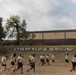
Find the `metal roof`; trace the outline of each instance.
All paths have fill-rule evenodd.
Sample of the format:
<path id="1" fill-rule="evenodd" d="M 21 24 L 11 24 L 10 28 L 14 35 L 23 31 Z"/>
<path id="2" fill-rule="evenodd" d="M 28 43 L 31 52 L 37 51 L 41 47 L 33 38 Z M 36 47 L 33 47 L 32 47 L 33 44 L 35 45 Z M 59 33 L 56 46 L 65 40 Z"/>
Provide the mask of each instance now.
<path id="1" fill-rule="evenodd" d="M 53 30 L 41 31 L 29 31 L 27 32 L 34 33 L 45 33 L 56 32 L 76 32 L 76 29 L 69 29 L 65 30 Z"/>

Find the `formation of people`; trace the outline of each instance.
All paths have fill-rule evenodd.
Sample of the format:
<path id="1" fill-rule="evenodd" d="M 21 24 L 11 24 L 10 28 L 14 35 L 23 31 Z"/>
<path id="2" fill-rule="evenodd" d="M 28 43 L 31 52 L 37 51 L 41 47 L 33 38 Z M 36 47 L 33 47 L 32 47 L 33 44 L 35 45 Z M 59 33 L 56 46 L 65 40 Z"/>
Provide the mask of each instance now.
<path id="1" fill-rule="evenodd" d="M 1 61 L 3 69 L 0 70 L 2 71 L 0 72 L 5 73 L 6 70 L 10 71 L 11 68 L 13 68 L 13 73 L 14 73 L 18 70 L 20 69 L 21 70 L 21 74 L 23 74 L 23 56 L 21 53 L 18 57 L 16 54 L 17 53 L 14 53 L 12 54 L 10 59 L 11 59 L 10 65 L 7 69 L 6 59 L 7 60 L 6 54 L 3 55 L 1 59 Z M 52 63 L 50 64 L 49 60 L 50 62 L 50 58 L 49 54 L 43 55 L 45 54 L 40 54 L 40 60 L 39 65 L 44 66 L 46 64 L 50 66 L 55 63 L 55 58 L 56 58 L 54 53 L 51 57 L 51 59 Z M 31 67 L 27 69 L 27 73 L 28 72 L 31 70 L 33 70 L 34 73 L 35 71 L 35 65 L 36 67 L 35 62 L 36 61 L 35 58 L 36 54 L 30 54 L 29 57 L 28 61 L 28 65 Z M 72 67 L 70 71 L 72 72 L 74 70 L 75 72 L 76 64 L 76 55 L 75 53 L 72 59 Z M 65 53 L 65 66 L 68 66 L 69 62 L 69 58 L 68 53 Z"/>

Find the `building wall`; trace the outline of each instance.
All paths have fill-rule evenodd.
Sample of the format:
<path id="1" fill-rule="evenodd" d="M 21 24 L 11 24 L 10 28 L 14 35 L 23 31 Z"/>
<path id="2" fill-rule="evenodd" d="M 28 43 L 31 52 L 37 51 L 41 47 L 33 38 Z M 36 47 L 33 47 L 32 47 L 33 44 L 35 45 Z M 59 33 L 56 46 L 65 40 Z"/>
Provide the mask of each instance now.
<path id="1" fill-rule="evenodd" d="M 76 32 L 48 32 L 46 33 L 35 33 L 36 37 L 33 39 L 75 39 L 76 37 Z"/>
<path id="2" fill-rule="evenodd" d="M 64 39 L 64 32 L 53 32 L 51 33 L 44 33 L 44 39 Z"/>
<path id="3" fill-rule="evenodd" d="M 72 39 L 75 39 L 76 37 L 76 32 L 66 32 L 66 39 L 70 39 L 68 38 Z"/>
<path id="4" fill-rule="evenodd" d="M 26 40 L 22 42 L 22 44 L 31 45 L 76 45 L 76 30 L 57 30 L 59 31 L 56 30 L 54 31 L 44 31 L 30 32 L 33 33 L 37 36 L 33 39 L 35 40 Z"/>
<path id="5" fill-rule="evenodd" d="M 33 33 L 37 36 L 33 39 L 29 39 L 32 37 L 30 35 L 30 38 L 26 40 L 27 39 L 21 40 L 20 41 L 22 45 L 76 45 L 76 30 L 60 30 L 62 31 L 58 30 L 60 31 L 42 31 L 34 32 L 30 32 L 31 35 Z M 10 44 L 8 45 L 13 44 L 14 44 L 14 41 L 7 41 L 9 40 L 3 42 L 6 44 Z"/>
<path id="6" fill-rule="evenodd" d="M 42 39 L 42 33 L 33 33 L 37 36 L 33 39 Z"/>

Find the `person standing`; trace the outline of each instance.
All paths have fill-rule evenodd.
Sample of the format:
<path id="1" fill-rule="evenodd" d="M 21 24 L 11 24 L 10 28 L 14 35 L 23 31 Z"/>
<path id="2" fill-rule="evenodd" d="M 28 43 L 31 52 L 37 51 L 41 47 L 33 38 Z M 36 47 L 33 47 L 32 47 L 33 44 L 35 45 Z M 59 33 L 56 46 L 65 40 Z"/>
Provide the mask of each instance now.
<path id="1" fill-rule="evenodd" d="M 7 68 L 6 61 L 6 55 L 5 53 L 1 59 L 1 61 L 3 69 L 1 69 L 1 72 L 4 73 L 5 73 L 5 72 Z"/>

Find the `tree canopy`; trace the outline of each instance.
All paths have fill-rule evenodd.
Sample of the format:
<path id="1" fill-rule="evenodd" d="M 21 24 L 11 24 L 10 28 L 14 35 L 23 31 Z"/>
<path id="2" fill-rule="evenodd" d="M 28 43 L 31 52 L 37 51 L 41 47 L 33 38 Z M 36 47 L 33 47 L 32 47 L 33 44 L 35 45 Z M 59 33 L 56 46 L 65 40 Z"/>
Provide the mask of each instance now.
<path id="1" fill-rule="evenodd" d="M 26 40 L 29 36 L 28 32 L 26 30 L 26 26 L 27 24 L 25 19 L 24 19 L 21 21 L 19 16 L 18 15 L 14 16 L 16 15 L 12 16 L 8 19 L 7 18 L 6 24 L 6 28 L 7 32 L 9 32 L 11 33 L 7 36 L 10 37 L 15 37 L 17 41 L 17 44 L 19 44 L 20 38 L 26 38 Z"/>
<path id="2" fill-rule="evenodd" d="M 5 38 L 5 32 L 2 26 L 2 18 L 0 16 L 0 41 L 2 41 L 2 38 Z"/>

